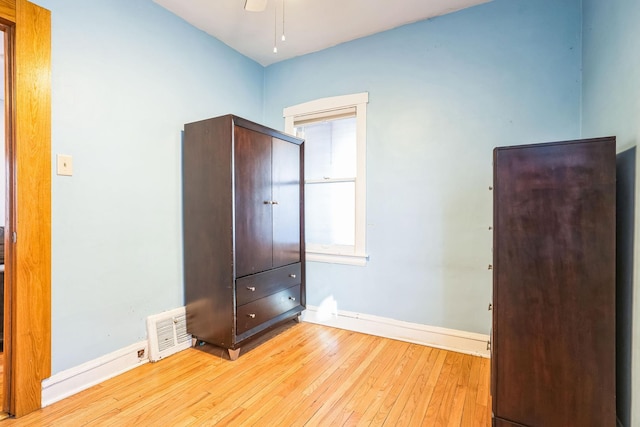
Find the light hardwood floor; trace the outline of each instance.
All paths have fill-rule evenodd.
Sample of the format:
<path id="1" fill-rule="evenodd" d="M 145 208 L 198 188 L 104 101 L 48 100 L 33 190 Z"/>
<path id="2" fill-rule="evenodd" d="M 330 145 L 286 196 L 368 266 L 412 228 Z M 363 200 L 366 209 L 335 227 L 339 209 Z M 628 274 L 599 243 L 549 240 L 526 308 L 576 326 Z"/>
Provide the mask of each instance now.
<path id="1" fill-rule="evenodd" d="M 423 426 L 490 426 L 489 360 L 463 354 L 306 323 L 290 322 L 242 351 L 238 361 L 230 362 L 224 350 L 208 346 L 186 350 L 158 362 L 144 365 L 22 418 L 2 421 L 1 427 L 54 425 L 59 426 L 188 426 L 192 425 L 273 426 L 350 426 L 354 425 Z"/>

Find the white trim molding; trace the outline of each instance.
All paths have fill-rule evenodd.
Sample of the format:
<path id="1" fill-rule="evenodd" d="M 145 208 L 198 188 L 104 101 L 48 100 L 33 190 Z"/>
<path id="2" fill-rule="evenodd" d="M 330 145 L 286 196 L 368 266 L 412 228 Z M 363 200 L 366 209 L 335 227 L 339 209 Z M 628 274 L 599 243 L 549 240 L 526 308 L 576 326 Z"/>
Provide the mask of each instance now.
<path id="1" fill-rule="evenodd" d="M 331 263 L 350 265 L 362 266 L 366 265 L 369 258 L 369 255 L 357 255 L 339 254 L 316 252 L 306 250 L 306 261 Z"/>
<path id="2" fill-rule="evenodd" d="M 402 341 L 488 358 L 490 357 L 490 351 L 486 348 L 489 340 L 489 335 L 469 332 L 408 322 L 376 316 L 341 310 L 323 310 L 318 307 L 308 305 L 302 316 L 302 320 L 308 322 Z"/>
<path id="3" fill-rule="evenodd" d="M 313 121 L 318 121 L 332 117 L 347 115 L 356 118 L 356 176 L 351 179 L 355 186 L 354 245 L 349 246 L 333 245 L 326 245 L 319 249 L 313 242 L 308 242 L 306 247 L 307 259 L 313 261 L 365 266 L 369 258 L 366 253 L 366 183 L 367 105 L 369 101 L 369 96 L 368 92 L 322 98 L 284 108 L 283 115 L 285 122 L 285 132 L 293 135 L 297 124 Z M 305 184 L 314 183 L 326 183 L 326 180 L 319 181 L 309 180 L 305 179 Z"/>
<path id="4" fill-rule="evenodd" d="M 290 127 L 293 129 L 293 117 L 296 116 L 329 111 L 341 108 L 346 108 L 368 103 L 369 99 L 368 92 L 329 97 L 313 100 L 283 109 L 283 117 L 287 118 L 291 117 Z"/>
<path id="5" fill-rule="evenodd" d="M 45 407 L 132 369 L 142 365 L 148 362 L 148 341 L 141 341 L 78 366 L 55 374 L 42 382 L 42 407 Z M 143 350 L 144 357 L 138 357 L 138 350 Z"/>

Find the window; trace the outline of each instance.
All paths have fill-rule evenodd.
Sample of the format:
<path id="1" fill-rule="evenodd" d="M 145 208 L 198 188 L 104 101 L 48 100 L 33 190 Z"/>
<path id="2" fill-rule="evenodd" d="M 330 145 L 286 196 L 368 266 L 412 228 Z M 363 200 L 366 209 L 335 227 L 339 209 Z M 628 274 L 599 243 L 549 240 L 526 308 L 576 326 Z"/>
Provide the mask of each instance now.
<path id="1" fill-rule="evenodd" d="M 366 106 L 368 102 L 368 93 L 324 98 L 284 109 L 285 131 L 305 139 L 305 225 L 307 260 L 358 265 L 365 265 L 367 258 L 365 250 L 366 167 Z"/>

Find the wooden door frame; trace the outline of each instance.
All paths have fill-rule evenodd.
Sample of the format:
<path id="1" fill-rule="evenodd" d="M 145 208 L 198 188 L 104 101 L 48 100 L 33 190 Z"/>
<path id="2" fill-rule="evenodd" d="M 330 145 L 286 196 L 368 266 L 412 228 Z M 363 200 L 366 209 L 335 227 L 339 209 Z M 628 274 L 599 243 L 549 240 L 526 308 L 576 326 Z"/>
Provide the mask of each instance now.
<path id="1" fill-rule="evenodd" d="M 41 408 L 42 380 L 51 376 L 51 28 L 49 11 L 25 0 L 0 0 L 0 21 L 8 36 L 5 40 L 5 89 L 6 157 L 7 219 L 5 229 L 5 357 L 3 410 L 18 417 Z"/>

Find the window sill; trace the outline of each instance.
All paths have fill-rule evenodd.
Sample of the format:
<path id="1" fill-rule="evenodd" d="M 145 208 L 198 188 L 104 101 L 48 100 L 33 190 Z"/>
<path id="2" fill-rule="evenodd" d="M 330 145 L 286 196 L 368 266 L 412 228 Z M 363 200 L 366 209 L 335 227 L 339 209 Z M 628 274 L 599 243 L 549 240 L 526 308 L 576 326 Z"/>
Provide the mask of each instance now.
<path id="1" fill-rule="evenodd" d="M 306 252 L 306 261 L 340 264 L 359 266 L 366 266 L 369 259 L 369 255 L 349 255 L 329 253 L 311 252 Z"/>

